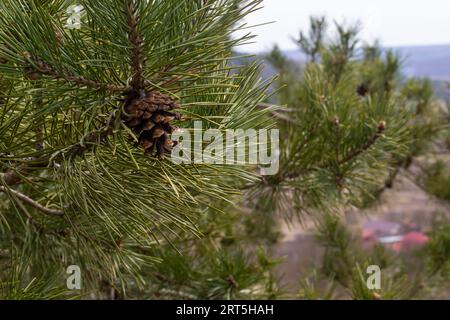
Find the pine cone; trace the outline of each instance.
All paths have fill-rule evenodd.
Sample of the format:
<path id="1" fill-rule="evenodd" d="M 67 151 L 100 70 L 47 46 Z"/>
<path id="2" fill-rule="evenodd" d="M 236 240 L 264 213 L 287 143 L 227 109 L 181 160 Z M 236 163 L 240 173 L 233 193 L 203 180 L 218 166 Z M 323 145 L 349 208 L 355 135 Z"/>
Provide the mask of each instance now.
<path id="1" fill-rule="evenodd" d="M 357 94 L 362 97 L 364 97 L 369 93 L 369 89 L 367 85 L 365 84 L 360 84 L 357 88 Z"/>
<path id="2" fill-rule="evenodd" d="M 135 91 L 129 91 L 126 95 L 124 110 L 125 113 L 122 118 L 125 123 L 138 137 L 138 143 L 144 150 L 145 154 L 151 154 L 155 153 L 159 158 L 163 158 L 165 154 L 171 152 L 176 143 L 172 141 L 168 136 L 173 133 L 175 128 L 170 123 L 175 120 L 181 120 L 181 115 L 169 111 L 179 108 L 179 104 L 170 97 L 160 92 L 156 91 L 140 94 Z"/>

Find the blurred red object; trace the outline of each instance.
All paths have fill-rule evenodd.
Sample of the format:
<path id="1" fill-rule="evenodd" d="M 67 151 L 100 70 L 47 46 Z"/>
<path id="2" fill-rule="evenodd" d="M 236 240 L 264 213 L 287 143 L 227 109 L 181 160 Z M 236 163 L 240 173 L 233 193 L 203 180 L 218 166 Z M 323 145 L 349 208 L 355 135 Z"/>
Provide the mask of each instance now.
<path id="1" fill-rule="evenodd" d="M 390 248 L 396 252 L 400 252 L 405 251 L 425 245 L 429 240 L 428 236 L 418 230 L 420 230 L 420 226 L 416 225 L 405 226 L 398 223 L 385 220 L 373 220 L 365 223 L 362 232 L 362 239 L 363 237 L 365 247 L 370 248 L 377 244 L 377 243 L 382 244 Z"/>
<path id="2" fill-rule="evenodd" d="M 424 245 L 429 241 L 429 237 L 424 234 L 420 232 L 411 232 L 407 234 L 406 234 L 401 241 L 392 245 L 392 249 L 397 252 L 399 252 L 415 248 L 420 247 Z"/>
<path id="3" fill-rule="evenodd" d="M 369 229 L 363 229 L 363 240 L 367 241 L 376 238 L 375 233 L 373 230 Z"/>
<path id="4" fill-rule="evenodd" d="M 363 227 L 363 237 L 365 233 L 367 235 L 372 234 L 378 238 L 380 237 L 391 236 L 401 234 L 405 231 L 403 226 L 400 224 L 395 222 L 384 220 L 370 220 L 365 223 Z"/>
<path id="5" fill-rule="evenodd" d="M 395 236 L 403 233 L 403 228 L 400 224 L 393 222 L 385 220 L 371 220 L 366 222 L 363 226 L 362 233 L 362 237 L 364 241 L 364 245 L 366 248 L 370 248 L 379 243 L 383 241 L 381 240 L 385 237 Z"/>

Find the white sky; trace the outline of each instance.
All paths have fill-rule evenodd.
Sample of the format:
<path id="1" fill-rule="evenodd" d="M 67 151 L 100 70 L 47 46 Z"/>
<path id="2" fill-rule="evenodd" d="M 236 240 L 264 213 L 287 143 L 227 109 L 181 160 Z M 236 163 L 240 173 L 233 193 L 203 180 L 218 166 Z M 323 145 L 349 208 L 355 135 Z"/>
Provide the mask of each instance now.
<path id="1" fill-rule="evenodd" d="M 289 37 L 297 36 L 300 29 L 307 30 L 309 23 L 309 15 L 325 15 L 329 18 L 340 21 L 344 19 L 349 22 L 360 20 L 364 25 L 363 39 L 370 41 L 378 38 L 384 46 L 450 44 L 450 0 L 264 0 L 262 9 L 253 13 L 244 20 L 250 25 L 254 25 L 274 21 L 271 25 L 257 27 L 252 29 L 253 33 L 258 35 L 254 43 L 241 48 L 241 50 L 249 52 L 256 52 L 269 50 L 276 43 L 283 49 L 292 49 L 297 48 Z"/>

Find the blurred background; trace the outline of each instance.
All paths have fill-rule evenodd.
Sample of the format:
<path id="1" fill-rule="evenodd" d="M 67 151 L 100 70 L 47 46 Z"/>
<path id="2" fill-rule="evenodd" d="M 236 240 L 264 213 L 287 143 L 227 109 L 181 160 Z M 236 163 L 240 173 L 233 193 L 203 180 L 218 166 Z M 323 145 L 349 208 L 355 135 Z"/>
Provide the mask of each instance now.
<path id="1" fill-rule="evenodd" d="M 427 1 L 417 0 L 402 0 L 394 1 L 384 0 L 370 1 L 344 0 L 340 1 L 326 0 L 307 1 L 295 0 L 264 0 L 262 9 L 257 12 L 246 17 L 243 21 L 250 26 L 258 26 L 251 30 L 257 35 L 251 43 L 241 46 L 237 50 L 241 52 L 261 54 L 271 51 L 274 45 L 278 46 L 288 58 L 301 62 L 307 61 L 305 55 L 300 51 L 294 39 L 298 38 L 299 30 L 307 30 L 309 26 L 309 16 L 323 16 L 340 23 L 345 22 L 349 24 L 360 23 L 361 27 L 360 37 L 363 42 L 370 43 L 379 40 L 382 47 L 393 49 L 403 57 L 402 72 L 406 77 L 427 77 L 436 82 L 438 94 L 449 98 L 447 88 L 442 86 L 440 81 L 450 81 L 450 21 L 449 16 L 450 2 L 442 0 L 431 0 Z M 246 31 L 240 31 L 235 35 L 242 36 Z M 330 32 L 333 33 L 333 26 L 330 26 Z"/>
<path id="2" fill-rule="evenodd" d="M 301 82 L 304 72 L 315 62 L 326 66 L 326 58 L 318 50 L 316 58 L 311 52 L 315 37 L 320 33 L 321 40 L 330 51 L 335 43 L 345 43 L 343 30 L 354 30 L 355 54 L 349 60 L 363 62 L 363 69 L 370 65 L 368 52 L 379 51 L 386 68 L 379 73 L 387 77 L 390 69 L 394 91 L 406 98 L 410 106 L 417 108 L 422 103 L 429 111 L 425 113 L 417 112 L 415 123 L 424 122 L 411 128 L 416 139 L 406 162 L 402 162 L 386 182 L 385 187 L 372 193 L 370 201 L 361 206 L 346 209 L 344 224 L 355 241 L 360 242 L 362 248 L 381 249 L 407 265 L 416 264 L 420 270 L 425 262 L 422 255 L 419 259 L 416 253 L 429 244 L 431 234 L 436 235 L 436 225 L 450 218 L 450 202 L 449 137 L 423 128 L 438 126 L 431 118 L 440 118 L 443 122 L 447 121 L 450 98 L 450 20 L 448 15 L 450 2 L 441 0 L 402 0 L 394 1 L 386 0 L 368 1 L 346 0 L 337 1 L 329 0 L 302 1 L 296 0 L 263 0 L 263 9 L 243 20 L 249 27 L 256 26 L 253 30 L 257 36 L 250 42 L 235 49 L 238 54 L 254 53 L 264 63 L 264 79 L 281 73 L 279 84 L 292 87 L 296 81 Z M 339 234 L 339 228 L 333 229 L 334 234 L 323 243 L 325 230 L 318 230 L 316 225 L 307 218 L 300 223 L 282 223 L 280 237 L 272 252 L 283 261 L 276 270 L 281 282 L 288 290 L 304 292 L 305 297 L 324 297 L 328 281 L 316 287 L 316 271 L 328 270 L 330 275 L 339 279 L 339 272 L 345 273 L 345 251 L 359 255 L 346 246 L 344 250 L 328 254 L 329 249 L 339 247 L 339 240 L 346 236 Z M 433 298 L 450 298 L 450 290 L 445 284 L 434 290 L 428 282 L 426 292 L 420 297 Z M 289 89 L 276 94 L 272 102 L 290 107 L 298 102 Z M 345 298 L 346 294 L 329 289 L 330 296 Z M 323 34 L 317 31 L 320 21 L 324 22 Z M 446 250 L 441 238 L 439 256 Z M 419 273 L 408 266 L 411 275 Z M 366 87 L 360 87 L 364 97 Z M 246 29 L 236 35 L 244 36 Z M 390 62 L 389 54 L 396 58 Z M 306 281 L 298 281 L 303 276 Z M 316 296 L 316 290 L 322 292 Z"/>

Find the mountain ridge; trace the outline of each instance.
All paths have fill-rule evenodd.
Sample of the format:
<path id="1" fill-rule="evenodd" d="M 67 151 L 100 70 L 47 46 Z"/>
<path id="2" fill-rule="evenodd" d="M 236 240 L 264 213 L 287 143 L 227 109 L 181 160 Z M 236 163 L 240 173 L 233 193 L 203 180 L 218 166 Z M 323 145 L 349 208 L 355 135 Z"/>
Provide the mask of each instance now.
<path id="1" fill-rule="evenodd" d="M 403 65 L 402 72 L 407 77 L 427 77 L 433 80 L 442 81 L 450 81 L 450 44 L 440 44 L 436 45 L 425 45 L 421 46 L 417 45 L 411 46 L 385 47 L 384 50 L 391 49 L 400 54 L 403 59 Z M 305 61 L 306 59 L 304 55 L 298 50 L 283 50 L 284 54 L 289 58 L 296 61 Z"/>

